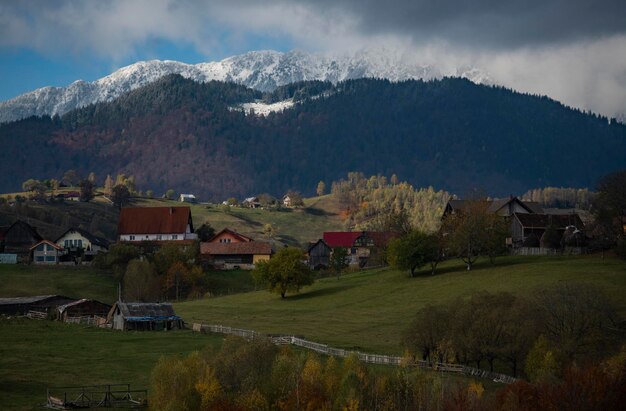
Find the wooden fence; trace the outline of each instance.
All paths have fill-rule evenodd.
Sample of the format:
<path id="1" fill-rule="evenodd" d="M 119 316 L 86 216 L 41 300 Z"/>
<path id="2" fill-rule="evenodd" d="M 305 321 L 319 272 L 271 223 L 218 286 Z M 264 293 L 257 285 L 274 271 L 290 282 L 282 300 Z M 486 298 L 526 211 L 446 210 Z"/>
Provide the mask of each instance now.
<path id="1" fill-rule="evenodd" d="M 561 255 L 579 255 L 585 253 L 586 249 L 582 247 L 567 247 L 563 249 L 556 249 L 537 247 L 521 247 L 513 250 L 513 255 L 529 256 L 546 255 L 550 256 Z"/>
<path id="2" fill-rule="evenodd" d="M 198 323 L 194 323 L 192 327 L 193 331 L 204 333 L 209 332 L 226 334 L 239 336 L 247 339 L 264 338 L 269 338 L 274 344 L 281 345 L 285 345 L 290 344 L 317 352 L 326 355 L 338 357 L 346 357 L 355 353 L 362 362 L 373 364 L 390 365 L 398 366 L 404 363 L 408 366 L 416 367 L 444 372 L 458 373 L 479 378 L 491 379 L 495 382 L 509 384 L 515 382 L 517 379 L 508 375 L 496 373 L 459 364 L 441 363 L 433 363 L 428 361 L 407 359 L 397 356 L 393 356 L 363 353 L 359 352 L 330 347 L 328 345 L 310 341 L 295 336 L 281 335 L 266 335 L 258 333 L 255 331 L 217 325 L 207 325 Z"/>

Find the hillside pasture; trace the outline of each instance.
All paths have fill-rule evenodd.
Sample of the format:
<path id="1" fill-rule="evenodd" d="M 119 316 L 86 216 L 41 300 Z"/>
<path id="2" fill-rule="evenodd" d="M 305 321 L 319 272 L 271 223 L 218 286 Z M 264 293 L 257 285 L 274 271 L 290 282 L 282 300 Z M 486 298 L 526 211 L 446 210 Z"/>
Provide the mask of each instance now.
<path id="1" fill-rule="evenodd" d="M 336 347 L 385 354 L 402 354 L 401 336 L 417 311 L 428 304 L 443 303 L 481 291 L 497 292 L 503 291 L 522 296 L 530 296 L 536 289 L 563 281 L 587 283 L 601 288 L 614 303 L 622 317 L 626 316 L 626 262 L 613 258 L 602 259 L 598 256 L 563 257 L 505 257 L 497 259 L 494 267 L 486 260 L 481 260 L 472 271 L 466 271 L 464 265 L 457 260 L 446 262 L 439 267 L 437 275 L 431 276 L 425 268 L 417 278 L 409 278 L 407 273 L 387 268 L 362 271 L 344 275 L 338 280 L 334 277 L 318 280 L 313 286 L 307 287 L 299 294 L 289 295 L 284 300 L 266 291 L 261 291 L 180 303 L 175 306 L 178 313 L 188 322 L 199 322 L 251 329 L 264 333 L 281 333 L 297 335 Z"/>

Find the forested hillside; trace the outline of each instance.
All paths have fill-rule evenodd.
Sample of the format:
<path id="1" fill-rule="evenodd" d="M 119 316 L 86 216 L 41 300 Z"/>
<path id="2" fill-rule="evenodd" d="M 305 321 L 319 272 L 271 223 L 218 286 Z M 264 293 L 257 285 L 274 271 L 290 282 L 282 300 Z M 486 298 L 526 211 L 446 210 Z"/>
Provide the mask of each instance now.
<path id="1" fill-rule="evenodd" d="M 221 82 L 197 83 L 173 74 L 116 100 L 76 110 L 60 118 L 32 118 L 0 126 L 1 153 L 0 174 L 12 177 L 0 179 L 0 191 L 16 191 L 26 178 L 57 178 L 69 169 L 100 175 L 123 173 L 136 176 L 138 189 L 151 189 L 160 194 L 171 187 L 179 192 L 193 192 L 202 199 L 222 200 L 229 196 L 242 197 L 265 191 L 278 196 L 290 188 L 312 195 L 318 181 L 335 181 L 349 171 L 359 171 L 369 175 L 395 175 L 417 187 L 432 186 L 462 195 L 469 189 L 482 188 L 489 195 L 507 195 L 540 186 L 592 187 L 599 176 L 626 166 L 626 126 L 568 108 L 548 98 L 520 94 L 503 88 L 476 85 L 466 80 L 449 78 L 438 81 L 410 81 L 394 83 L 384 80 L 363 79 L 344 82 L 335 86 L 319 82 L 290 85 L 265 95 L 242 86 Z M 273 102 L 291 97 L 300 102 L 290 109 L 264 117 L 244 114 L 237 105 L 258 100 Z"/>

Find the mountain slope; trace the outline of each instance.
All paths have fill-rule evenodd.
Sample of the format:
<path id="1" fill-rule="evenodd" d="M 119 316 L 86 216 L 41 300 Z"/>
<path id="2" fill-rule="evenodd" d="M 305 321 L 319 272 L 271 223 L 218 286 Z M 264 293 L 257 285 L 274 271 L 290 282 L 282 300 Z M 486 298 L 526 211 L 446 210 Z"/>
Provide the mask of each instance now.
<path id="1" fill-rule="evenodd" d="M 266 192 L 279 195 L 292 188 L 311 195 L 319 180 L 334 181 L 350 171 L 360 171 L 368 175 L 397 173 L 399 178 L 420 186 L 432 186 L 461 194 L 472 188 L 482 188 L 490 195 L 507 195 L 540 186 L 594 186 L 598 178 L 608 172 L 626 167 L 626 126 L 568 108 L 548 98 L 524 95 L 500 88 L 477 85 L 462 79 L 394 82 L 368 79 L 352 80 L 332 85 L 328 83 L 302 83 L 278 89 L 270 95 L 230 83 L 212 82 L 200 84 L 173 74 L 114 100 L 70 112 L 61 118 L 33 118 L 0 126 L 0 142 L 4 149 L 0 173 L 14 178 L 0 180 L 0 190 L 16 190 L 24 179 L 59 177 L 66 169 L 76 169 L 83 173 L 94 171 L 99 177 L 120 172 L 137 176 L 139 188 L 162 192 L 169 188 L 194 193 L 204 199 L 221 200 L 232 195 L 240 197 Z M 288 95 L 297 96 L 298 103 L 288 110 L 263 116 L 246 115 L 235 106 L 260 100 L 275 101 Z"/>
<path id="2" fill-rule="evenodd" d="M 417 63 L 414 57 L 383 50 L 372 50 L 334 57 L 316 55 L 298 51 L 284 53 L 272 51 L 256 51 L 228 58 L 221 61 L 192 65 L 174 61 L 144 61 L 120 69 L 110 75 L 93 82 L 77 81 L 66 87 L 44 87 L 0 103 L 0 122 L 12 121 L 36 115 L 60 115 L 77 108 L 100 102 L 110 101 L 124 93 L 150 83 L 168 74 L 176 74 L 200 82 L 215 80 L 233 82 L 262 91 L 271 91 L 280 86 L 300 81 L 319 80 L 336 83 L 343 80 L 367 77 L 388 79 L 394 81 L 410 79 L 426 79 L 439 78 L 444 74 L 465 77 L 478 83 L 489 82 L 488 76 L 475 68 L 462 67 L 454 73 L 443 73 L 434 67 Z"/>

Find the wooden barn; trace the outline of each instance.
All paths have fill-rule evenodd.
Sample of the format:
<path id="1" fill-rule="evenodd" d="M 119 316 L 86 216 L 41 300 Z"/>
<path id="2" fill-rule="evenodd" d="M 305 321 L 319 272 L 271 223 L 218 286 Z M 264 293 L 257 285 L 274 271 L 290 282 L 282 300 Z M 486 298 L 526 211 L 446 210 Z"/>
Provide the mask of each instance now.
<path id="1" fill-rule="evenodd" d="M 37 230 L 24 221 L 18 220 L 8 227 L 1 227 L 0 231 L 2 231 L 2 241 L 0 245 L 0 252 L 10 254 L 16 254 L 19 260 L 25 261 L 29 258 L 31 247 L 43 239 L 39 234 Z"/>
<path id="2" fill-rule="evenodd" d="M 111 309 L 110 305 L 95 300 L 85 299 L 80 299 L 57 307 L 57 319 L 64 322 L 83 322 L 84 319 L 93 319 L 100 318 L 102 323 L 106 322 L 106 317 Z"/>
<path id="3" fill-rule="evenodd" d="M 113 329 L 126 331 L 127 330 L 145 331 L 158 330 L 156 331 L 166 330 L 183 329 L 184 323 L 182 319 L 176 315 L 172 305 L 168 303 L 131 303 L 118 301 L 112 307 L 107 316 L 107 322 L 111 324 Z"/>
<path id="4" fill-rule="evenodd" d="M 332 252 L 332 248 L 322 239 L 320 239 L 316 242 L 311 244 L 308 249 L 307 252 L 309 259 L 309 264 L 310 268 L 315 270 L 326 269 L 330 267 L 330 257 Z"/>
<path id="5" fill-rule="evenodd" d="M 75 301 L 74 299 L 58 295 L 42 295 L 40 296 L 21 297 L 9 298 L 0 298 L 0 314 L 11 315 L 26 315 L 31 311 L 48 314 L 52 310 L 56 310 L 57 307 Z"/>

